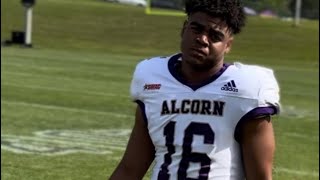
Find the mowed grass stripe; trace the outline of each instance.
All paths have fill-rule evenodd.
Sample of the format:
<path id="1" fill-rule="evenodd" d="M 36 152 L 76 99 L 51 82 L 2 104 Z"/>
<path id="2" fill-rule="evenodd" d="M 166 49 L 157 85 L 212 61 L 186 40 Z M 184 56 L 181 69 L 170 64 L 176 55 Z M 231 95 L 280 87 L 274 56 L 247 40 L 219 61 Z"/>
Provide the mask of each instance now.
<path id="1" fill-rule="evenodd" d="M 89 95 L 84 96 L 79 93 L 65 94 L 67 93 L 47 91 L 43 92 L 42 90 L 36 89 L 20 88 L 13 91 L 6 87 L 2 87 L 2 94 L 6 96 L 1 100 L 11 101 L 15 101 L 19 102 L 19 101 L 33 104 L 40 104 L 60 107 L 80 109 L 84 109 L 101 112 L 123 112 L 128 109 L 126 104 L 131 104 L 131 99 L 122 99 L 121 102 L 117 101 L 120 98 L 101 98 L 101 96 L 97 96 Z"/>
<path id="2" fill-rule="evenodd" d="M 45 87 L 41 87 L 26 85 L 27 86 L 20 85 L 10 84 L 3 83 L 2 85 L 8 86 L 12 86 L 18 88 L 28 88 L 38 90 L 42 90 L 42 92 L 48 91 L 52 91 L 60 93 L 60 92 L 65 93 L 70 93 L 74 94 L 75 93 L 79 93 L 90 96 L 100 96 L 112 98 L 109 100 L 113 100 L 113 98 L 118 97 L 122 98 L 125 100 L 129 99 L 129 96 L 124 96 L 120 94 L 108 93 L 91 92 L 77 91 L 70 89 L 69 90 L 63 89 L 51 88 Z M 282 108 L 280 116 L 295 118 L 306 118 L 306 117 L 315 118 L 315 119 L 311 121 L 317 121 L 319 120 L 317 115 L 316 112 L 311 112 L 307 110 L 303 109 L 289 106 L 285 105 L 282 105 Z M 296 117 L 291 113 L 296 113 Z"/>
<path id="3" fill-rule="evenodd" d="M 77 52 L 68 52 L 66 56 L 61 56 L 54 54 L 55 50 L 41 50 L 41 53 L 36 53 L 28 55 L 22 55 L 12 54 L 5 57 L 10 57 L 10 60 L 8 61 L 7 58 L 2 58 L 2 62 L 13 62 L 18 62 L 18 64 L 26 64 L 24 65 L 33 64 L 37 64 L 47 66 L 49 65 L 54 67 L 59 66 L 68 67 L 78 65 L 80 68 L 83 64 L 86 68 L 87 66 L 99 67 L 104 66 L 101 68 L 115 67 L 113 66 L 120 67 L 133 68 L 138 62 L 148 57 L 126 56 L 122 57 L 118 55 L 104 54 L 98 56 L 95 54 L 86 54 L 82 55 Z M 269 64 L 271 63 L 262 63 L 269 59 L 263 59 L 261 65 L 272 68 L 275 70 L 299 72 L 301 71 L 307 73 L 305 72 L 314 73 L 315 76 L 319 71 L 317 67 L 319 63 L 315 61 L 314 63 L 296 62 L 293 62 L 292 59 L 279 59 L 279 63 Z M 240 57 L 231 56 L 232 58 L 230 62 L 235 62 Z M 292 63 L 299 63 L 294 66 L 293 67 Z M 248 58 L 244 63 L 249 63 Z M 284 65 L 281 64 L 285 62 L 289 62 Z M 50 53 L 43 53 L 42 51 L 48 52 Z M 6 54 L 3 52 L 2 56 Z M 250 62 L 256 64 L 255 62 Z"/>
<path id="4" fill-rule="evenodd" d="M 9 83 L 3 82 L 2 85 L 5 86 L 16 88 L 25 88 L 38 90 L 51 91 L 61 92 L 68 93 L 78 93 L 88 95 L 100 96 L 113 97 L 128 98 L 126 99 L 132 98 L 128 95 L 117 93 L 111 93 L 100 91 L 92 91 L 94 90 L 87 91 L 82 89 L 78 89 L 70 88 L 64 86 L 60 88 L 49 86 L 45 86 L 33 85 L 29 83 Z M 285 91 L 280 93 L 282 94 L 282 95 L 298 97 L 309 98 L 315 98 L 319 97 L 319 95 L 313 92 L 308 91 L 304 92 L 298 91 Z M 34 83 L 37 84 L 39 83 Z"/>
<path id="5" fill-rule="evenodd" d="M 95 75 L 96 78 L 100 78 L 115 77 L 126 79 L 131 79 L 134 69 L 134 65 L 128 67 L 118 66 L 87 66 L 78 64 L 76 67 L 74 63 L 69 66 L 65 66 L 62 64 L 58 64 L 58 66 L 46 63 L 42 64 L 38 63 L 29 63 L 25 61 L 24 63 L 9 61 L 11 62 L 2 62 L 2 71 L 23 71 L 27 72 L 31 71 L 36 74 L 40 73 L 51 74 L 57 74 L 55 75 L 64 74 L 75 74 L 81 76 L 81 75 L 86 76 L 90 76 Z M 298 69 L 294 68 L 291 70 L 288 68 L 282 69 L 278 67 L 275 71 L 276 76 L 282 77 L 288 82 L 297 82 L 305 84 L 318 84 L 318 81 L 316 81 L 318 78 L 318 71 L 310 71 L 310 69 L 302 69 L 304 68 Z M 307 79 L 305 77 L 314 77 Z"/>
<path id="6" fill-rule="evenodd" d="M 6 56 L 6 58 L 2 60 L 2 63 L 17 63 L 21 65 L 32 65 L 47 66 L 49 65 L 55 67 L 63 66 L 64 67 L 70 67 L 75 66 L 75 64 L 80 67 L 96 68 L 121 67 L 126 68 L 134 66 L 134 65 L 142 59 L 128 59 L 120 58 L 122 59 L 116 58 L 104 57 L 107 59 L 102 59 L 103 57 L 96 57 L 92 56 L 82 57 L 77 54 L 76 54 L 72 57 L 76 59 L 68 59 L 65 57 L 35 57 L 31 56 L 23 57 L 23 55 L 14 55 Z"/>
<path id="7" fill-rule="evenodd" d="M 1 52 L 1 62 L 17 62 L 23 64 L 37 64 L 57 66 L 78 66 L 82 65 L 89 66 L 114 66 L 124 66 L 128 68 L 132 68 L 140 61 L 144 59 L 148 59 L 148 56 L 137 56 L 122 54 L 94 53 L 86 52 L 55 50 L 44 49 L 38 50 L 32 50 L 28 51 L 24 50 L 23 54 L 17 54 L 16 51 L 21 51 L 21 49 L 11 48 Z M 300 61 L 294 61 L 291 59 L 277 59 L 278 62 L 272 63 L 267 61 L 271 59 L 259 58 L 260 59 L 243 58 L 231 54 L 226 57 L 228 62 L 240 62 L 254 64 L 259 64 L 276 70 L 297 72 L 298 71 L 313 73 L 319 72 L 318 65 L 319 67 L 319 62 L 317 61 L 310 62 L 308 63 Z M 161 54 L 162 57 L 166 54 Z M 168 56 L 173 54 L 167 54 Z"/>
<path id="8" fill-rule="evenodd" d="M 79 70 L 81 70 L 85 72 L 89 71 L 100 71 L 102 72 L 114 69 L 117 70 L 122 71 L 120 70 L 132 69 L 135 65 L 126 66 L 124 65 L 120 65 L 114 64 L 116 65 L 112 65 L 106 64 L 108 65 L 90 64 L 79 64 L 75 65 L 74 63 L 66 64 L 60 63 L 56 63 L 50 62 L 52 63 L 44 62 L 28 62 L 28 60 L 24 60 L 23 62 L 16 61 L 12 60 L 14 61 L 4 61 L 0 64 L 8 66 L 14 66 L 19 67 L 24 66 L 30 68 L 48 69 L 48 70 L 52 69 L 53 70 L 63 70 L 63 69 L 67 70 L 71 70 L 75 68 L 75 67 Z"/>
<path id="9" fill-rule="evenodd" d="M 33 63 L 38 63 L 61 64 L 67 64 L 74 63 L 72 64 L 101 65 L 117 65 L 130 66 L 143 59 L 147 57 L 143 56 L 139 56 L 123 54 L 98 53 L 94 53 L 85 51 L 69 51 L 49 49 L 24 49 L 12 47 L 13 48 L 6 48 L 6 50 L 1 52 L 1 59 L 2 62 L 8 61 L 18 61 L 22 63 L 24 62 Z"/>
<path id="10" fill-rule="evenodd" d="M 54 87 L 58 88 L 63 87 L 74 89 L 83 89 L 87 91 L 91 91 L 111 92 L 115 92 L 121 94 L 129 94 L 129 89 L 130 83 L 129 81 L 125 83 L 116 79 L 108 80 L 109 79 L 103 80 L 88 79 L 78 78 L 73 78 L 62 76 L 39 75 L 25 73 L 15 72 L 9 72 L 7 73 L 2 73 L 1 80 L 2 84 L 3 83 L 28 84 L 49 87 Z"/>
<path id="11" fill-rule="evenodd" d="M 134 66 L 126 70 L 119 70 L 119 73 L 111 71 L 107 68 L 103 69 L 106 69 L 108 73 L 100 71 L 96 71 L 93 69 L 86 74 L 86 71 L 91 68 L 88 68 L 78 65 L 75 70 L 74 66 L 69 69 L 64 67 L 62 68 L 53 68 L 51 65 L 41 66 L 40 67 L 32 65 L 32 68 L 28 69 L 34 73 L 51 72 L 47 74 L 53 74 L 59 76 L 61 75 L 74 77 L 75 76 L 85 74 L 84 77 L 96 78 L 100 78 L 104 80 L 118 76 L 125 79 L 123 80 L 130 80 Z M 303 69 L 302 67 L 299 72 L 299 73 L 296 72 L 297 68 L 294 68 L 291 73 L 288 73 L 289 66 L 284 72 L 282 71 L 276 72 L 276 74 L 283 83 L 280 85 L 285 85 L 288 83 L 292 83 L 292 86 L 296 86 L 298 81 L 305 86 L 306 94 L 311 94 L 311 96 L 318 94 L 311 92 L 315 89 L 314 92 L 318 91 L 313 87 L 318 87 L 317 75 L 317 71 L 313 72 L 307 71 L 305 73 L 303 70 L 310 70 L 310 68 Z M 14 69 L 11 71 L 27 71 L 24 69 Z M 289 88 L 290 89 L 297 90 L 297 87 L 289 87 L 283 89 Z M 28 64 L 24 65 L 20 65 L 20 67 L 28 67 Z M 316 77 L 307 79 L 303 77 Z M 299 95 L 295 91 L 294 95 Z M 124 72 L 128 72 L 129 69 L 130 73 L 122 73 Z M 7 65 L 5 62 L 3 65 Z M 3 69 L 8 67 L 5 66 Z M 301 73 L 302 70 L 304 73 Z M 20 64 L 14 64 L 19 65 Z M 52 72 L 51 70 L 52 67 Z"/>
<path id="12" fill-rule="evenodd" d="M 131 79 L 130 75 L 117 77 L 115 72 L 108 74 L 102 73 L 99 78 L 99 73 L 94 73 L 93 71 L 91 75 L 86 75 L 80 71 L 75 71 L 78 73 L 70 75 L 71 72 L 64 72 L 67 74 L 59 73 L 52 73 L 52 76 L 48 72 L 44 70 L 46 74 L 39 73 L 39 76 L 35 72 L 40 70 L 38 69 L 27 71 L 29 73 L 20 73 L 26 71 L 26 68 L 23 68 L 21 72 L 20 70 L 15 71 L 13 70 L 9 73 L 3 72 L 1 76 L 6 76 L 7 74 L 14 75 L 19 75 L 23 76 L 36 77 L 36 79 L 40 79 L 49 77 L 53 77 L 60 80 L 69 80 L 73 81 L 81 75 L 82 79 L 90 79 L 94 78 L 94 82 L 99 80 L 104 82 L 100 84 L 102 85 L 106 84 L 115 87 L 115 85 L 123 84 L 123 77 L 128 87 Z M 309 82 L 303 79 L 309 75 L 293 74 L 291 75 L 287 75 L 283 78 L 283 76 L 279 76 L 279 80 L 284 83 L 280 83 L 281 90 L 284 89 L 293 89 L 290 91 L 281 91 L 281 94 L 285 94 L 295 96 L 302 96 L 302 98 L 306 97 L 315 98 L 319 97 L 317 91 L 318 89 L 318 82 L 313 79 L 315 78 L 309 78 Z M 303 86 L 305 91 L 301 91 L 298 86 Z M 117 81 L 113 81 L 114 78 L 118 78 Z M 4 81 L 6 82 L 8 79 L 7 77 Z M 119 87 L 119 89 L 125 89 L 120 87 Z M 18 84 L 18 82 L 15 83 Z M 34 81 L 37 82 L 39 81 Z M 53 81 L 48 81 L 51 82 Z"/>
<path id="13" fill-rule="evenodd" d="M 120 81 L 130 81 L 132 76 L 133 70 L 129 69 L 124 69 L 116 70 L 116 72 L 120 72 L 117 74 L 112 68 L 106 68 L 103 70 L 98 70 L 94 68 L 89 68 L 85 69 L 85 67 L 81 68 L 70 67 L 70 68 L 65 67 L 61 68 L 46 66 L 41 67 L 32 65 L 23 65 L 8 63 L 3 63 L 2 65 L 2 69 L 3 73 L 8 72 L 13 72 L 26 73 L 37 75 L 49 75 L 54 77 L 57 76 L 62 76 L 72 78 L 76 78 L 91 79 L 105 81 L 109 79 L 117 79 Z"/>
<path id="14" fill-rule="evenodd" d="M 5 134 L 28 135 L 36 131 L 41 131 L 49 129 L 53 129 L 62 130 L 69 129 L 73 130 L 86 131 L 89 129 L 115 129 L 122 128 L 120 129 L 130 128 L 134 121 L 134 103 L 129 103 L 127 107 L 121 110 L 121 112 L 115 114 L 128 114 L 132 116 L 125 117 L 110 115 L 109 113 L 93 112 L 91 110 L 87 111 L 79 111 L 79 109 L 53 108 L 42 108 L 45 106 L 30 106 L 25 103 L 23 105 L 14 103 L 7 103 L 1 102 L 1 120 L 2 124 L 6 124 L 6 127 L 1 129 L 1 133 Z"/>

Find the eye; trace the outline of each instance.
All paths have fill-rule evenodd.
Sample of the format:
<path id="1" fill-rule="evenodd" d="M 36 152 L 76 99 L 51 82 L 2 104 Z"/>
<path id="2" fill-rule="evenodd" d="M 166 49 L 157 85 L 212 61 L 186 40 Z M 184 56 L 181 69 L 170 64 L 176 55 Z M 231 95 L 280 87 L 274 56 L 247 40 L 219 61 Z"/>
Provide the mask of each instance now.
<path id="1" fill-rule="evenodd" d="M 218 42 L 223 41 L 224 37 L 224 35 L 220 32 L 210 32 L 209 36 L 212 42 Z"/>
<path id="2" fill-rule="evenodd" d="M 197 26 L 191 26 L 190 28 L 193 32 L 197 34 L 201 33 L 203 29 L 201 27 Z"/>

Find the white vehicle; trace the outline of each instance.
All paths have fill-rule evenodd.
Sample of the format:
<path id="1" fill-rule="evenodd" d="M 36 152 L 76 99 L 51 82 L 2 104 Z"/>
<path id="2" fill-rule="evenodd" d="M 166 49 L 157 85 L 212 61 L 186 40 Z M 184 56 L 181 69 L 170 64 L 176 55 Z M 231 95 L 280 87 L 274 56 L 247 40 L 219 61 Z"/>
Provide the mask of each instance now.
<path id="1" fill-rule="evenodd" d="M 118 3 L 132 5 L 137 6 L 146 7 L 147 4 L 146 0 L 105 0 L 107 1 L 116 2 Z"/>

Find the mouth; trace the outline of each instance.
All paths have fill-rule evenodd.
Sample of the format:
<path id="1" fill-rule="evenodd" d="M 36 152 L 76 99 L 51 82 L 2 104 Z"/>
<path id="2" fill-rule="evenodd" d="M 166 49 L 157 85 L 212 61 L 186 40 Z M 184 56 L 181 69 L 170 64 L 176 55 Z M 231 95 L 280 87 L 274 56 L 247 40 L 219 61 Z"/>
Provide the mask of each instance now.
<path id="1" fill-rule="evenodd" d="M 207 55 L 208 54 L 204 51 L 200 49 L 196 48 L 191 48 L 191 54 L 198 57 L 206 57 Z"/>

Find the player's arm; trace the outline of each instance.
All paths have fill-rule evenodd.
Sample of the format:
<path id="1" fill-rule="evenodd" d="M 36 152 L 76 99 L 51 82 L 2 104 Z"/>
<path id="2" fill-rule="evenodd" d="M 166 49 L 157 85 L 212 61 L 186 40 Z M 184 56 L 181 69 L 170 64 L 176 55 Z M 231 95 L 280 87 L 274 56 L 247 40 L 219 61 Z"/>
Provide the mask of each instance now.
<path id="1" fill-rule="evenodd" d="M 260 117 L 254 118 L 248 120 L 242 125 L 241 130 L 241 143 L 240 141 L 241 146 L 244 164 L 245 171 L 247 180 L 272 180 L 272 171 L 273 159 L 275 148 L 275 142 L 273 128 L 271 121 L 271 117 L 272 116 L 268 115 Z"/>
<path id="2" fill-rule="evenodd" d="M 153 144 L 150 138 L 146 124 L 144 121 L 143 116 L 141 110 L 139 106 L 137 106 L 136 111 L 135 124 L 132 131 L 126 150 L 123 157 L 121 161 L 111 176 L 110 180 L 141 180 L 143 177 L 154 159 L 155 152 Z"/>

